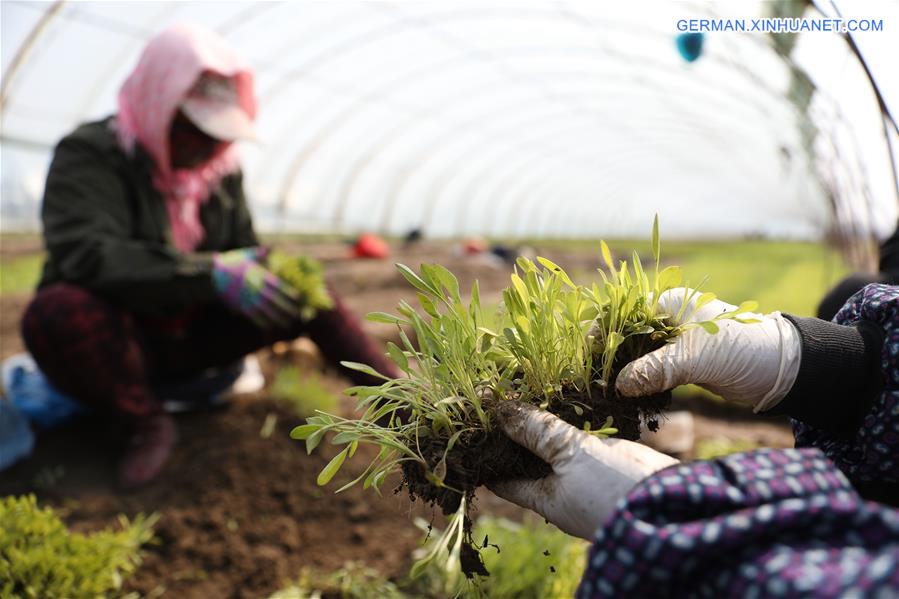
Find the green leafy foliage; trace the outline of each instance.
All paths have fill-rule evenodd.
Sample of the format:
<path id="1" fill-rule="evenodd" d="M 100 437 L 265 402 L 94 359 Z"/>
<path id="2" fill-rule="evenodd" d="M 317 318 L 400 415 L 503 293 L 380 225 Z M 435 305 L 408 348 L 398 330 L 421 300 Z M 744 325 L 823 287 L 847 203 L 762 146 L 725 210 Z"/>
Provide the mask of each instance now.
<path id="1" fill-rule="evenodd" d="M 287 366 L 279 369 L 276 374 L 270 390 L 270 396 L 274 399 L 286 403 L 299 417 L 304 418 L 315 414 L 319 411 L 330 412 L 336 410 L 338 404 L 337 397 L 323 385 L 321 377 L 316 373 L 302 370 L 293 366 Z"/>
<path id="2" fill-rule="evenodd" d="M 411 587 L 415 591 L 410 595 L 424 597 L 514 597 L 520 599 L 533 599 L 573 597 L 586 567 L 587 542 L 570 536 L 547 524 L 534 518 L 529 518 L 520 523 L 501 518 L 481 517 L 476 524 L 472 535 L 480 543 L 485 564 L 491 575 L 473 584 L 460 574 L 457 568 L 445 567 L 452 560 L 434 560 L 423 572 L 419 580 Z M 420 553 L 430 552 L 432 545 L 439 542 L 440 536 L 432 529 Z M 418 520 L 419 527 L 427 527 L 423 521 Z"/>
<path id="3" fill-rule="evenodd" d="M 400 590 L 397 585 L 387 580 L 376 571 L 356 562 L 350 562 L 340 569 L 328 574 L 305 568 L 301 573 L 297 582 L 271 595 L 268 599 L 321 599 L 325 597 L 344 599 L 410 599 L 414 597 Z"/>
<path id="4" fill-rule="evenodd" d="M 690 327 L 701 326 L 712 334 L 718 325 L 713 322 L 674 326 L 669 315 L 658 312 L 658 297 L 666 290 L 683 285 L 678 267 L 659 268 L 660 245 L 657 220 L 653 227 L 653 269 L 645 272 L 637 252 L 630 263 L 614 259 L 608 245 L 601 242 L 600 252 L 607 269 L 599 271 L 602 283 L 588 287 L 577 285 L 561 267 L 544 258 L 518 260 L 509 285 L 503 292 L 503 301 L 489 328 L 483 315 L 476 281 L 465 304 L 456 277 L 441 265 L 423 264 L 418 273 L 403 264 L 397 266 L 402 275 L 418 292 L 419 311 L 402 301 L 395 315 L 380 313 L 369 315 L 373 321 L 396 324 L 401 345 L 389 344 L 387 353 L 405 375 L 376 387 L 353 387 L 346 392 L 358 399 L 359 418 L 348 419 L 321 411 L 291 432 L 293 438 L 306 441 L 307 451 L 313 451 L 329 432 L 331 444 L 344 445 L 371 443 L 381 450 L 357 478 L 343 485 L 338 492 L 356 484 L 379 489 L 388 475 L 414 462 L 434 488 L 446 488 L 464 497 L 439 538 L 437 547 L 412 568 L 415 575 L 424 571 L 429 563 L 463 544 L 467 489 L 455 489 L 447 482 L 448 456 L 470 437 L 492 431 L 489 404 L 514 399 L 559 413 L 568 403 L 578 413 L 578 400 L 596 393 L 613 398 L 613 377 L 623 364 L 664 344 Z M 327 464 L 318 479 L 321 485 L 331 481 L 354 450 L 349 448 Z M 593 423 L 591 434 L 603 437 L 617 432 L 609 421 Z M 343 363 L 346 367 L 377 375 L 367 365 Z M 421 448 L 436 446 L 443 452 L 439 459 Z M 704 293 L 697 300 L 698 306 L 713 299 L 714 294 Z M 406 328 L 414 330 L 417 346 L 406 336 Z M 717 318 L 735 318 L 729 313 Z"/>
<path id="5" fill-rule="evenodd" d="M 325 310 L 333 308 L 333 301 L 325 285 L 322 266 L 319 262 L 306 256 L 292 256 L 276 251 L 271 251 L 267 258 L 267 264 L 270 270 L 292 288 L 298 296 L 298 304 L 301 309 L 301 315 L 304 320 L 311 320 L 318 310 Z"/>
<path id="6" fill-rule="evenodd" d="M 39 508 L 35 496 L 9 497 L 0 499 L 0 596 L 33 598 L 62 597 L 76 599 L 120 596 L 124 579 L 135 571 L 141 561 L 140 547 L 152 539 L 152 527 L 157 520 L 156 516 L 145 517 L 140 515 L 130 523 L 124 516 L 120 516 L 119 530 L 105 530 L 86 535 L 70 532 L 51 508 Z"/>
<path id="7" fill-rule="evenodd" d="M 742 452 L 751 451 L 764 446 L 763 444 L 755 441 L 744 439 L 730 439 L 722 437 L 703 439 L 696 442 L 695 457 L 699 460 L 707 460 Z"/>
<path id="8" fill-rule="evenodd" d="M 34 291 L 40 278 L 44 259 L 44 254 L 32 254 L 19 257 L 0 260 L 0 295 L 27 293 Z"/>
<path id="9" fill-rule="evenodd" d="M 415 523 L 423 532 L 422 546 L 415 551 L 418 557 L 438 550 L 443 559 L 429 561 L 416 577 L 392 582 L 359 562 L 352 562 L 333 572 L 326 573 L 305 569 L 296 582 L 272 595 L 268 599 L 320 599 L 324 597 L 347 599 L 434 599 L 490 597 L 497 598 L 538 599 L 573 597 L 586 565 L 587 542 L 570 536 L 535 518 L 529 518 L 520 523 L 501 518 L 483 517 L 476 522 L 473 534 L 480 543 L 491 576 L 474 585 L 462 576 L 457 566 L 459 556 L 457 546 L 447 546 L 441 541 L 447 536 L 436 530 L 430 529 L 428 523 L 419 518 Z"/>

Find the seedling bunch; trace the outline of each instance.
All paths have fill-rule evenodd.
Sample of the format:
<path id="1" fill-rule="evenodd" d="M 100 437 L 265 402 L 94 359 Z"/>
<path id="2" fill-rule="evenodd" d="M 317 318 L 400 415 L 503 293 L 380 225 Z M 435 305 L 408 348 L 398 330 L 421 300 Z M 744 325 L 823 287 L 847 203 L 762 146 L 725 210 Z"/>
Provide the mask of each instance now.
<path id="1" fill-rule="evenodd" d="M 273 251 L 268 254 L 266 261 L 269 269 L 290 287 L 297 294 L 301 317 L 307 321 L 313 318 L 318 310 L 327 310 L 333 308 L 333 302 L 325 285 L 322 266 L 317 260 L 304 256 L 293 256 L 277 251 Z"/>
<path id="2" fill-rule="evenodd" d="M 562 268 L 544 257 L 535 262 L 520 258 L 496 315 L 484 318 L 477 281 L 472 286 L 468 303 L 463 302 L 457 278 L 443 266 L 423 264 L 418 274 L 403 264 L 397 268 L 416 291 L 421 312 L 401 301 L 396 314 L 372 313 L 369 320 L 396 325 L 402 345 L 388 344 L 388 354 L 405 375 L 393 380 L 381 375 L 365 364 L 348 363 L 343 365 L 385 379 L 378 387 L 354 387 L 346 391 L 357 398 L 360 415 L 356 420 L 320 412 L 292 431 L 293 438 L 305 440 L 309 453 L 331 432 L 331 443 L 346 446 L 322 470 L 317 483 L 326 485 L 363 442 L 375 445 L 380 450 L 361 475 L 341 487 L 338 492 L 357 484 L 378 490 L 390 474 L 400 471 L 412 501 L 417 498 L 440 506 L 451 519 L 433 548 L 413 569 L 414 574 L 442 556 L 454 556 L 466 574 L 488 574 L 472 541 L 468 510 L 477 486 L 501 480 L 544 477 L 550 467 L 496 430 L 490 416 L 502 401 L 516 400 L 532 403 L 597 436 L 617 435 L 629 439 L 638 439 L 640 419 L 653 422 L 671 397 L 667 395 L 619 400 L 614 391 L 615 376 L 624 364 L 665 344 L 691 326 L 701 326 L 714 333 L 715 322 L 676 326 L 658 307 L 659 294 L 683 284 L 680 268 L 673 265 L 660 270 L 660 248 L 657 218 L 652 233 L 653 269 L 646 271 L 635 251 L 631 262 L 614 260 L 606 243 L 600 243 L 605 270 L 599 269 L 600 281 L 588 286 L 577 285 Z M 715 297 L 708 292 L 696 300 L 697 309 Z M 740 306 L 740 313 L 753 309 L 749 303 Z M 405 331 L 414 331 L 415 344 Z M 735 312 L 717 318 L 733 318 Z"/>

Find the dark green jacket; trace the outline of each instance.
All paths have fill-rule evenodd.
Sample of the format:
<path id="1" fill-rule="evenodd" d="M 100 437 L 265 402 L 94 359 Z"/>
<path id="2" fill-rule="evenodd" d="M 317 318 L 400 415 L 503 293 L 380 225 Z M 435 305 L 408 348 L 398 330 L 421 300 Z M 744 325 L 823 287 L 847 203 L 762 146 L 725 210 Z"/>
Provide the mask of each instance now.
<path id="1" fill-rule="evenodd" d="M 137 312 L 166 313 L 217 300 L 210 274 L 212 252 L 258 245 L 244 196 L 241 173 L 225 177 L 209 200 L 202 206 L 200 217 L 205 229 L 205 238 L 195 254 L 181 254 L 173 245 L 164 201 L 151 182 L 152 160 L 140 149 L 131 158 L 122 151 L 107 120 L 82 125 L 58 144 L 49 170 L 42 209 L 45 242 L 48 255 L 40 287 L 60 282 L 75 284 L 94 291 L 124 308 Z"/>

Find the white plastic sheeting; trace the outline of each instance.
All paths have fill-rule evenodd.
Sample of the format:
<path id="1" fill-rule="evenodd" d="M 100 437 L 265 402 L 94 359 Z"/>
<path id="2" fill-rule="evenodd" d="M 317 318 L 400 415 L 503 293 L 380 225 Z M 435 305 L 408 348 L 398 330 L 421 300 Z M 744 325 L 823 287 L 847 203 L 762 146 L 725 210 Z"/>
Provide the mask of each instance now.
<path id="1" fill-rule="evenodd" d="M 40 193 L 53 144 L 79 122 L 113 112 L 116 92 L 149 36 L 170 24 L 189 21 L 218 31 L 256 68 L 261 144 L 243 147 L 248 190 L 259 228 L 272 231 L 380 231 L 397 234 L 419 226 L 429 235 L 485 234 L 552 237 L 644 235 L 654 212 L 660 212 L 667 236 L 725 237 L 752 234 L 811 238 L 827 231 L 835 217 L 854 231 L 887 233 L 897 221 L 896 188 L 880 112 L 865 74 L 841 37 L 826 33 L 801 34 L 791 58 L 819 86 L 807 110 L 817 130 L 812 159 L 803 146 L 800 111 L 788 99 L 792 73 L 763 34 L 707 33 L 703 57 L 689 65 L 680 58 L 674 44 L 678 19 L 762 16 L 765 3 L 453 2 L 438 2 L 2 2 L 2 222 L 4 230 L 35 227 Z M 838 3 L 838 8 L 885 20 L 886 31 L 855 35 L 887 100 L 898 102 L 894 58 L 899 55 L 899 11 L 887 2 Z"/>

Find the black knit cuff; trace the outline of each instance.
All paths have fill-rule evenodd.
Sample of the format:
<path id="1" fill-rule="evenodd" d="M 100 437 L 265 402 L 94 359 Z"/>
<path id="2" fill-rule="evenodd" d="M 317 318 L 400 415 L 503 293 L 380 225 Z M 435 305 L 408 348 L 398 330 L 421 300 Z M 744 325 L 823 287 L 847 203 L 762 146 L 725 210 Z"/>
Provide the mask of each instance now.
<path id="1" fill-rule="evenodd" d="M 786 318 L 795 326 L 801 337 L 801 362 L 796 381 L 786 397 L 767 413 L 785 414 L 812 426 L 836 433 L 850 433 L 857 429 L 883 385 L 880 361 L 885 335 L 881 327 L 871 321 L 861 320 L 848 326 L 813 318 L 805 318 L 784 314 Z"/>

